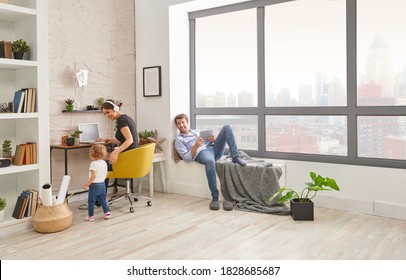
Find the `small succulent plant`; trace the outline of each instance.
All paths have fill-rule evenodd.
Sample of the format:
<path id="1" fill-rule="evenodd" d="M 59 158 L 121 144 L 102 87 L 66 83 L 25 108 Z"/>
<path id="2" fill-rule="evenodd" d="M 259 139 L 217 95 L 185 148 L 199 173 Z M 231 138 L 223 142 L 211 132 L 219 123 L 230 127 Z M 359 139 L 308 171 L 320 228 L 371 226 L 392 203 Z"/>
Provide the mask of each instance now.
<path id="1" fill-rule="evenodd" d="M 73 99 L 72 99 L 69 98 L 65 100 L 65 103 L 68 105 L 74 105 L 72 104 L 76 101 Z"/>
<path id="2" fill-rule="evenodd" d="M 3 151 L 7 152 L 11 151 L 12 147 L 11 149 L 11 145 L 12 141 L 7 139 L 3 141 L 2 147 Z"/>

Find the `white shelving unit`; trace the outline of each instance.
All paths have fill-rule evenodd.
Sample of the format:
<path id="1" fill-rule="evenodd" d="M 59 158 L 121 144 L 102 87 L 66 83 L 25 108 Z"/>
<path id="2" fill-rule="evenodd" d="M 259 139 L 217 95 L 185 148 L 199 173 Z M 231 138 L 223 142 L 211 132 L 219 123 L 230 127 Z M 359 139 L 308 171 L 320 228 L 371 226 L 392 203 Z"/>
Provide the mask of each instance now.
<path id="1" fill-rule="evenodd" d="M 24 190 L 30 188 L 41 190 L 41 186 L 50 180 L 49 107 L 48 62 L 48 0 L 11 0 L 10 4 L 0 3 L 0 41 L 12 41 L 23 38 L 30 47 L 30 60 L 20 60 L 0 58 L 0 103 L 13 101 L 15 91 L 24 88 L 37 88 L 37 106 L 38 112 L 32 113 L 0 113 L 0 144 L 6 139 L 12 140 L 13 154 L 15 153 L 15 145 L 32 141 L 37 143 L 38 164 L 4 167 L 0 169 L 0 196 L 6 198 L 7 206 L 4 221 L 0 223 L 0 232 L 15 225 L 21 224 L 31 219 L 16 220 L 12 215 L 18 195 Z"/>

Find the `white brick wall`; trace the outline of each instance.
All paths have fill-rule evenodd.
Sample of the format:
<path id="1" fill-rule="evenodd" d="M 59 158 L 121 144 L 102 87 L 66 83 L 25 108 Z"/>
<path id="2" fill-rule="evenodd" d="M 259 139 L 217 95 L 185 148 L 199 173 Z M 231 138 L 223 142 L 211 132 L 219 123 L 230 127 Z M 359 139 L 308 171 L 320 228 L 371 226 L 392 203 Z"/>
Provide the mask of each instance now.
<path id="1" fill-rule="evenodd" d="M 69 98 L 76 99 L 76 104 L 80 109 L 88 105 L 96 105 L 95 100 L 99 97 L 108 97 L 123 100 L 122 111 L 135 119 L 135 21 L 134 0 L 49 0 L 49 70 L 50 102 L 50 140 L 51 144 L 59 143 L 62 134 L 74 130 L 78 123 L 89 122 L 99 122 L 102 135 L 110 136 L 114 134 L 112 121 L 107 120 L 101 113 L 61 114 L 65 106 L 64 99 Z M 87 150 L 69 151 L 69 174 L 71 178 L 70 189 L 79 189 L 87 178 L 87 171 L 90 160 L 87 155 Z M 56 192 L 59 187 L 64 173 L 63 152 L 58 150 L 54 150 L 52 163 L 53 173 L 53 188 Z M 76 83 L 74 73 L 80 69 L 89 69 L 89 83 L 85 88 L 79 88 Z"/>

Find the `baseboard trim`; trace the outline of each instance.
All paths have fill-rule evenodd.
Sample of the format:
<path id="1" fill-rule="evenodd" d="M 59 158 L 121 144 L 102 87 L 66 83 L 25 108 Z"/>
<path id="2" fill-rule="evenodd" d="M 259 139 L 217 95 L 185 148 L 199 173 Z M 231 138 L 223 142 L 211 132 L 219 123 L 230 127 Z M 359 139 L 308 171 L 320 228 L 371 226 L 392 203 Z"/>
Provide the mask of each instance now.
<path id="1" fill-rule="evenodd" d="M 377 216 L 386 217 L 403 220 L 406 220 L 406 205 L 394 204 L 390 204 L 383 202 L 375 201 L 374 204 L 374 214 Z"/>
<path id="2" fill-rule="evenodd" d="M 172 194 L 173 193 L 185 195 L 197 197 L 206 198 L 211 198 L 210 193 L 208 186 L 195 185 L 187 184 L 176 184 L 168 183 L 168 187 L 170 188 Z"/>
<path id="3" fill-rule="evenodd" d="M 373 202 L 369 201 L 353 199 L 344 198 L 327 196 L 321 195 L 317 195 L 313 200 L 316 207 L 318 207 L 348 211 L 358 213 L 373 215 Z"/>
<path id="4" fill-rule="evenodd" d="M 325 208 L 334 209 L 352 212 L 373 215 L 377 216 L 397 219 L 406 220 L 406 205 L 394 204 L 383 202 L 375 201 L 371 201 L 352 199 L 346 198 L 332 197 L 321 195 L 319 195 L 313 199 L 315 206 Z"/>

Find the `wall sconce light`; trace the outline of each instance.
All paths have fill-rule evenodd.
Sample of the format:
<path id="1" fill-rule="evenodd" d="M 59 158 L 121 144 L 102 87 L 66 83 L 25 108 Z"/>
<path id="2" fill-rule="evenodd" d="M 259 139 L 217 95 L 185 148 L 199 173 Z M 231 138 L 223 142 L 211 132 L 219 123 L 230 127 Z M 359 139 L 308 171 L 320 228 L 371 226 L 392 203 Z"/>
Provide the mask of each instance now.
<path id="1" fill-rule="evenodd" d="M 87 86 L 88 78 L 88 70 L 80 69 L 79 72 L 76 73 L 76 77 L 79 87 L 82 87 Z"/>

